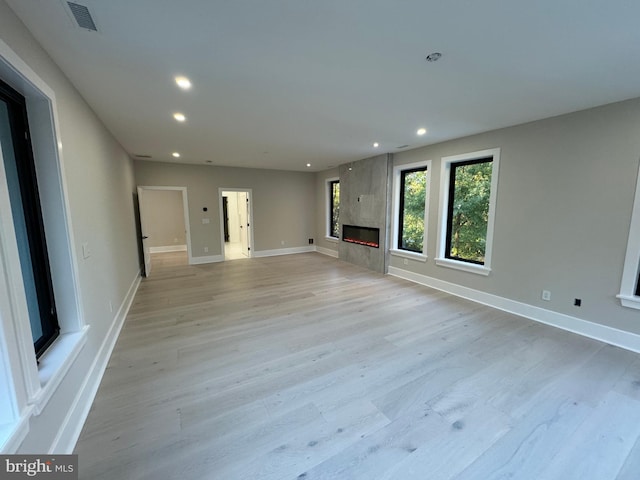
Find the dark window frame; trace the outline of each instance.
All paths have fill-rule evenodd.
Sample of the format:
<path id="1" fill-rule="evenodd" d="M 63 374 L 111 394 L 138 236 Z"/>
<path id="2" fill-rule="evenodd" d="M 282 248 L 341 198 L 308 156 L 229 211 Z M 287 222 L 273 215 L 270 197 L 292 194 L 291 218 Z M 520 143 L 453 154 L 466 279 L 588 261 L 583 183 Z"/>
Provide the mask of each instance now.
<path id="1" fill-rule="evenodd" d="M 328 210 L 328 236 L 332 238 L 339 239 L 340 232 L 339 231 L 339 219 L 336 225 L 338 231 L 334 231 L 334 215 L 336 207 L 334 203 L 335 189 L 336 184 L 339 188 L 340 182 L 339 180 L 331 180 L 327 182 L 328 188 L 329 201 Z M 338 219 L 339 217 L 339 203 L 337 207 L 338 211 Z"/>
<path id="2" fill-rule="evenodd" d="M 423 254 L 424 250 L 424 243 L 425 239 L 423 235 L 423 246 L 422 250 L 417 250 L 403 247 L 404 210 L 405 190 L 405 180 L 407 175 L 413 173 L 421 171 L 425 171 L 425 190 L 426 188 L 426 179 L 427 165 L 399 171 L 400 179 L 399 199 L 398 220 L 398 232 L 396 249 L 406 251 Z M 429 192 L 425 192 L 425 203 L 424 207 L 426 213 L 426 200 Z M 424 211 L 423 216 L 424 218 Z"/>
<path id="3" fill-rule="evenodd" d="M 15 155 L 20 193 L 28 238 L 28 244 L 33 272 L 34 281 L 40 314 L 40 321 L 43 334 L 34 343 L 36 358 L 40 357 L 59 335 L 60 330 L 55 303 L 45 232 L 38 187 L 35 163 L 30 140 L 28 118 L 25 98 L 5 83 L 0 80 L 0 99 L 7 104 L 11 133 Z"/>
<path id="4" fill-rule="evenodd" d="M 445 258 L 452 260 L 484 266 L 486 262 L 451 255 L 451 246 L 453 222 L 453 213 L 456 173 L 457 168 L 472 165 L 484 163 L 493 163 L 495 157 L 491 156 L 483 157 L 449 163 L 449 183 L 447 203 L 446 231 L 445 240 L 445 249 L 444 254 Z M 489 224 L 485 233 L 485 241 L 488 234 Z M 491 196 L 489 199 L 489 206 L 491 203 Z M 494 173 L 492 168 L 492 177 Z"/>

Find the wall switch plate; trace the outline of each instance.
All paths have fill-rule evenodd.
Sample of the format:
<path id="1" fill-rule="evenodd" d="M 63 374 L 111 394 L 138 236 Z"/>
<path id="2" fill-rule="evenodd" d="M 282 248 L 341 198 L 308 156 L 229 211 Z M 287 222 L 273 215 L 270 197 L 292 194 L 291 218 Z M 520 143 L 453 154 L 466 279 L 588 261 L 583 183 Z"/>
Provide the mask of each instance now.
<path id="1" fill-rule="evenodd" d="M 90 257 L 91 255 L 91 251 L 89 246 L 86 242 L 82 244 L 82 249 L 83 259 L 86 259 Z"/>
<path id="2" fill-rule="evenodd" d="M 551 292 L 547 290 L 543 290 L 542 293 L 542 300 L 546 301 L 550 301 L 551 299 Z"/>
<path id="3" fill-rule="evenodd" d="M 208 218 L 203 218 L 202 220 L 202 224 L 208 224 L 210 223 L 210 219 Z"/>

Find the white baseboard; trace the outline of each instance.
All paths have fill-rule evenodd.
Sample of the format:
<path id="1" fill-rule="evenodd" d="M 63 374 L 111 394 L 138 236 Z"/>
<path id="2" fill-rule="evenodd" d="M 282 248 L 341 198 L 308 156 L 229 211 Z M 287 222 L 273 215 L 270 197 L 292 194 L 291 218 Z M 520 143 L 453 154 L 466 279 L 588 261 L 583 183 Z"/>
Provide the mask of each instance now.
<path id="1" fill-rule="evenodd" d="M 174 252 L 187 251 L 187 246 L 185 245 L 171 245 L 167 246 L 162 246 L 150 247 L 149 249 L 150 253 L 161 253 Z"/>
<path id="2" fill-rule="evenodd" d="M 339 258 L 339 252 L 336 250 L 329 249 L 324 247 L 316 246 L 316 251 L 319 253 L 336 258 Z"/>
<path id="3" fill-rule="evenodd" d="M 192 265 L 215 263 L 224 261 L 224 255 L 211 255 L 213 256 L 191 257 L 189 259 L 189 264 Z"/>
<path id="4" fill-rule="evenodd" d="M 48 453 L 71 454 L 75 447 L 91 407 L 117 340 L 140 283 L 142 275 L 138 272 L 113 320 L 112 324 L 77 395 L 66 416 L 50 448 Z"/>
<path id="5" fill-rule="evenodd" d="M 444 281 L 431 277 L 411 272 L 395 267 L 389 266 L 389 274 L 401 278 L 439 290 L 479 303 L 568 331 L 626 349 L 640 354 L 640 335 L 587 321 L 579 318 L 555 312 L 473 289 Z"/>
<path id="6" fill-rule="evenodd" d="M 262 257 L 276 256 L 283 255 L 294 254 L 311 252 L 315 251 L 315 247 L 312 245 L 308 246 L 277 249 L 270 250 L 254 251 L 253 257 L 259 258 Z"/>

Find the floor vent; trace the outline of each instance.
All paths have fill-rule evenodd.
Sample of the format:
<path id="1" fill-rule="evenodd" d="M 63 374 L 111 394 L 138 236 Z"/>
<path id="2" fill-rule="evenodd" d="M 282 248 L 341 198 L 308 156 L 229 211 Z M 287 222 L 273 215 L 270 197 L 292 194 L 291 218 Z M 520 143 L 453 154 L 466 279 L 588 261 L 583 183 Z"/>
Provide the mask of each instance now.
<path id="1" fill-rule="evenodd" d="M 90 30 L 97 31 L 95 23 L 87 7 L 83 5 L 72 2 L 67 2 L 71 12 L 77 23 L 79 27 Z"/>

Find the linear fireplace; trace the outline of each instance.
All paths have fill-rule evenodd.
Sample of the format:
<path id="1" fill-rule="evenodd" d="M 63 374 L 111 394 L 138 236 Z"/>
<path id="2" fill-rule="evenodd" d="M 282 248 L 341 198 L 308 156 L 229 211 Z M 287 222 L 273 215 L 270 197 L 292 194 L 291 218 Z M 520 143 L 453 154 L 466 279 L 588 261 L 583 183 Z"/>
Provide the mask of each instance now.
<path id="1" fill-rule="evenodd" d="M 363 245 L 375 248 L 379 248 L 379 228 L 366 227 L 349 225 L 343 225 L 342 230 L 342 241 Z"/>

